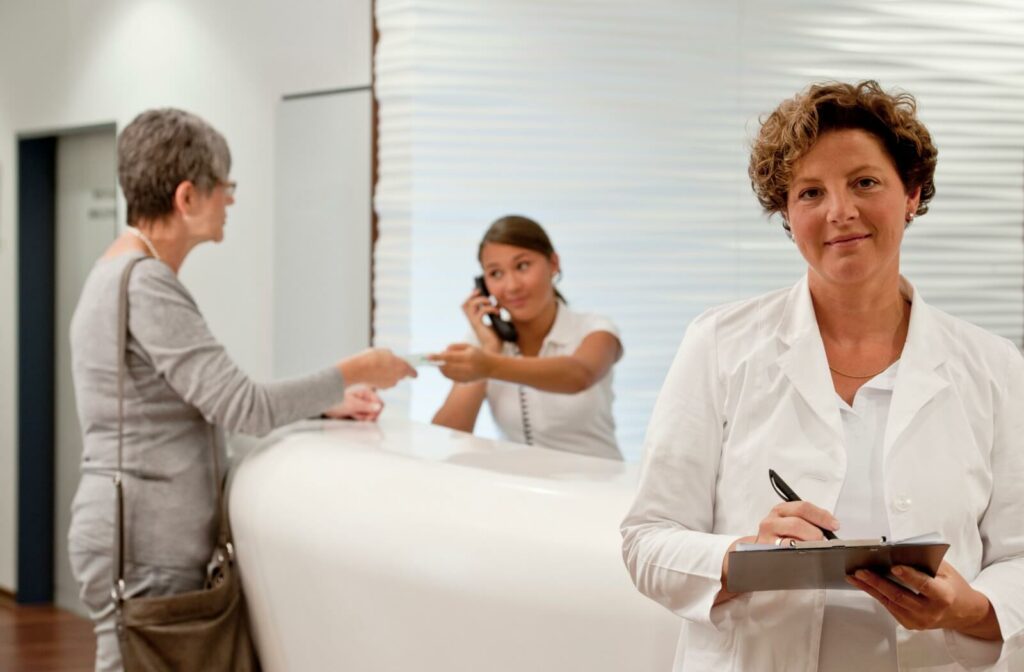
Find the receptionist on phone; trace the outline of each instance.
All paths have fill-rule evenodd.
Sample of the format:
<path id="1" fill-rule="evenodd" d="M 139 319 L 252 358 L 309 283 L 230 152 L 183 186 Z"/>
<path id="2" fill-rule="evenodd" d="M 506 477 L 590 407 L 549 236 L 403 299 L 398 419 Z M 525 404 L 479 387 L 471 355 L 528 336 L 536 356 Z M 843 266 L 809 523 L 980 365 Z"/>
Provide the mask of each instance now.
<path id="1" fill-rule="evenodd" d="M 684 619 L 675 670 L 792 672 L 1005 670 L 1024 640 L 1024 362 L 1015 344 L 927 304 L 899 270 L 904 231 L 933 198 L 937 151 L 909 93 L 887 93 L 876 82 L 818 84 L 785 101 L 763 120 L 752 149 L 748 174 L 764 211 L 779 215 L 807 269 L 795 286 L 709 310 L 690 324 L 658 398 L 649 425 L 637 498 L 622 525 L 624 559 L 638 589 Z M 902 539 L 937 532 L 950 547 L 934 578 L 910 567 L 893 567 L 893 575 L 913 592 L 873 572 L 860 570 L 847 577 L 847 588 L 727 593 L 728 553 L 738 540 L 770 544 L 821 539 L 826 529 L 843 539 Z M 768 480 L 769 468 L 779 473 L 803 500 L 780 503 Z M 958 231 L 979 225 L 954 207 L 946 212 L 965 217 Z"/>
<path id="2" fill-rule="evenodd" d="M 600 457 L 620 459 L 612 413 L 612 367 L 624 354 L 616 326 L 606 317 L 572 310 L 555 286 L 560 274 L 560 260 L 542 226 L 529 218 L 512 215 L 499 218 L 487 230 L 477 252 L 483 275 L 461 307 L 472 329 L 468 342 L 455 344 L 430 358 L 441 363 L 441 373 L 455 382 L 444 404 L 432 419 L 434 423 L 471 433 L 485 399 L 498 426 L 508 440 Z"/>

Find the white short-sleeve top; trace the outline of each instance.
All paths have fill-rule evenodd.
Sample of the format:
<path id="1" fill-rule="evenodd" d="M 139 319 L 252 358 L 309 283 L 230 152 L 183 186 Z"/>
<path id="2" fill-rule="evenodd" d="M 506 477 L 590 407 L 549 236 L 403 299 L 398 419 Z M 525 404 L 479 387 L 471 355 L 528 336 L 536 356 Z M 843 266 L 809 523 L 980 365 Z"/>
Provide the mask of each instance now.
<path id="1" fill-rule="evenodd" d="M 520 384 L 491 379 L 487 381 L 487 401 L 495 422 L 505 439 L 576 453 L 615 459 L 622 459 L 615 436 L 615 425 L 612 412 L 613 398 L 613 373 L 611 369 L 602 379 L 584 391 L 572 394 L 548 392 Z M 618 329 L 610 319 L 599 315 L 574 311 L 559 301 L 555 320 L 540 349 L 537 357 L 571 356 L 589 334 L 600 331 L 608 332 L 619 339 Z M 518 346 L 504 342 L 502 355 L 519 356 Z"/>

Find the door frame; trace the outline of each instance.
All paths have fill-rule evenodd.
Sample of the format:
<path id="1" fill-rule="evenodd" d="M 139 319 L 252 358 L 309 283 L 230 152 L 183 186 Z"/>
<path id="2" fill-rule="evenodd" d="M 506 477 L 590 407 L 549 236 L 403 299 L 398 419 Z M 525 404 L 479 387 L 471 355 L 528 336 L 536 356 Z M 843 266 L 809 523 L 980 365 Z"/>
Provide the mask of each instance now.
<path id="1" fill-rule="evenodd" d="M 16 400 L 18 459 L 17 488 L 17 602 L 22 603 L 52 603 L 54 592 L 55 477 L 56 459 L 55 433 L 56 287 L 56 173 L 58 137 L 101 131 L 116 131 L 116 123 L 112 123 L 26 133 L 17 135 L 17 217 L 18 237 L 17 260 L 17 326 L 18 378 Z"/>

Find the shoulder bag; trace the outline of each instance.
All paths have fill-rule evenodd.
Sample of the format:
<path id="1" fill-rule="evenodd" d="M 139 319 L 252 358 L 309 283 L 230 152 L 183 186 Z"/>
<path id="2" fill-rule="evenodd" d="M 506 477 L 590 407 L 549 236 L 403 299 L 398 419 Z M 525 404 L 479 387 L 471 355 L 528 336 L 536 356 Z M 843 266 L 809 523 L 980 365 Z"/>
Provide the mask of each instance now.
<path id="1" fill-rule="evenodd" d="M 124 572 L 125 539 L 122 459 L 124 419 L 124 381 L 126 373 L 128 321 L 128 281 L 133 268 L 140 259 L 131 260 L 121 276 L 118 317 L 118 462 L 114 479 L 116 504 L 112 598 L 115 606 L 116 624 L 124 669 L 128 672 L 188 671 L 199 670 L 210 672 L 257 672 L 260 668 L 249 630 L 246 608 L 234 556 L 217 448 L 211 437 L 217 505 L 220 516 L 218 536 L 212 559 L 208 565 L 205 588 L 175 595 L 126 598 Z"/>

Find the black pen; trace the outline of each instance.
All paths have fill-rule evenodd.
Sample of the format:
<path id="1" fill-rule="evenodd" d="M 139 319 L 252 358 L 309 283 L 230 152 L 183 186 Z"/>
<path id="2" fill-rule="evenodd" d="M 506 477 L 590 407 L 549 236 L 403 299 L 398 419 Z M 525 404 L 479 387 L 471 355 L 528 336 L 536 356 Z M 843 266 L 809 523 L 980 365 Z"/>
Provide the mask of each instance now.
<path id="1" fill-rule="evenodd" d="M 781 498 L 787 502 L 802 501 L 801 499 L 785 482 L 774 470 L 769 469 L 769 477 L 772 487 Z M 831 540 L 837 539 L 836 535 L 829 530 L 816 526 L 821 530 L 825 538 Z"/>

